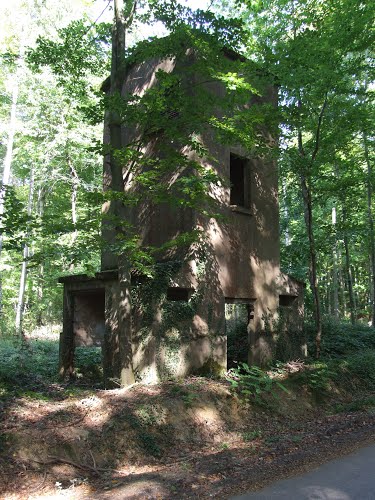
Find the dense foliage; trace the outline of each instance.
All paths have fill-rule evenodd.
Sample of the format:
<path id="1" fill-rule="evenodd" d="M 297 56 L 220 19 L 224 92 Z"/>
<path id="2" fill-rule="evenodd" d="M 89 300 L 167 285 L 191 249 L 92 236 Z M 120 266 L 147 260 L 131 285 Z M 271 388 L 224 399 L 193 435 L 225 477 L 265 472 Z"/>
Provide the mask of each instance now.
<path id="1" fill-rule="evenodd" d="M 39 2 L 20 2 L 2 10 L 2 25 L 6 26 L 1 39 L 1 73 L 2 99 L 0 103 L 3 165 L 2 174 L 3 191 L 0 199 L 1 227 L 1 279 L 0 286 L 1 330 L 3 334 L 21 330 L 30 331 L 34 326 L 60 320 L 62 303 L 61 290 L 57 283 L 58 276 L 70 272 L 94 272 L 99 264 L 98 241 L 100 222 L 100 212 L 97 193 L 101 185 L 101 158 L 93 150 L 93 144 L 101 137 L 101 127 L 88 123 L 86 113 L 91 99 L 95 99 L 94 84 L 98 85 L 105 70 L 105 66 L 95 74 L 88 68 L 80 80 L 71 75 L 76 87 L 80 84 L 91 90 L 81 95 L 73 94 L 66 81 L 62 81 L 47 68 L 43 68 L 36 74 L 32 72 L 32 60 L 28 61 L 27 54 L 41 36 L 58 37 L 63 35 L 66 24 L 85 14 L 84 3 L 56 2 L 51 0 L 44 6 Z M 83 22 L 74 21 L 73 25 L 82 31 Z M 102 52 L 97 50 L 98 62 Z"/>

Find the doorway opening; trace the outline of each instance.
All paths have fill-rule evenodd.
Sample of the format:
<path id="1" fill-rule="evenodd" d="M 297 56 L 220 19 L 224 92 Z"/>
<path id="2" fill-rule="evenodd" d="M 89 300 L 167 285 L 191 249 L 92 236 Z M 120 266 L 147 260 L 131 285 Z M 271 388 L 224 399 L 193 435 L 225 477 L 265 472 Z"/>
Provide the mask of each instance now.
<path id="1" fill-rule="evenodd" d="M 73 294 L 73 328 L 75 343 L 75 347 L 86 347 L 101 346 L 104 340 L 105 324 L 105 293 L 104 289 L 96 289 L 94 290 L 86 290 L 78 291 Z"/>
<path id="2" fill-rule="evenodd" d="M 97 384 L 101 384 L 103 379 L 103 372 L 102 351 L 104 342 L 105 326 L 105 291 L 103 287 L 102 289 L 82 290 L 76 291 L 72 293 L 72 324 L 74 339 L 74 358 L 75 376 L 83 381 Z"/>
<path id="3" fill-rule="evenodd" d="M 227 339 L 227 368 L 229 369 L 235 367 L 240 363 L 248 363 L 249 347 L 249 334 L 251 323 L 254 317 L 254 301 L 250 299 L 235 299 L 225 298 L 225 324 Z"/>

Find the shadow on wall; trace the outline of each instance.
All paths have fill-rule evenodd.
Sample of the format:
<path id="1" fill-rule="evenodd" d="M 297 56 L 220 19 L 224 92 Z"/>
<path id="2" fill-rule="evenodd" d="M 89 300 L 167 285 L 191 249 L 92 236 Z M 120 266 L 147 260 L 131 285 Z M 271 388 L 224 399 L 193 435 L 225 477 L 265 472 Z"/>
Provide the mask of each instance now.
<path id="1" fill-rule="evenodd" d="M 134 352 L 134 366 L 137 373 L 144 380 L 152 380 L 183 376 L 191 373 L 218 374 L 226 370 L 226 345 L 224 315 L 224 299 L 218 279 L 218 271 L 211 244 L 206 242 L 194 244 L 186 254 L 189 260 L 179 265 L 175 262 L 175 268 L 171 277 L 171 262 L 158 264 L 159 273 L 154 280 L 142 284 L 136 292 Z M 171 283 L 182 283 L 188 277 L 189 293 L 184 298 L 170 292 L 177 288 L 170 288 Z"/>

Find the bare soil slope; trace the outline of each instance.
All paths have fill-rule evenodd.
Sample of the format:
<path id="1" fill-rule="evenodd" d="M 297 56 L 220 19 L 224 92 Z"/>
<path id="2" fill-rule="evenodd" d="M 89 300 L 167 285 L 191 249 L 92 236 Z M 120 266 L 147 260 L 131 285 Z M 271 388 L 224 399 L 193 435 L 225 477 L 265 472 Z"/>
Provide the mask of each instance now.
<path id="1" fill-rule="evenodd" d="M 179 383 L 168 382 L 155 386 L 135 385 L 130 390 L 88 391 L 78 396 L 59 385 L 52 385 L 39 396 L 39 391 L 6 400 L 1 408 L 0 491 L 1 498 L 79 498 L 179 499 L 184 498 L 226 498 L 242 491 L 255 489 L 277 478 L 291 475 L 369 442 L 375 441 L 375 413 L 370 409 L 329 414 L 333 401 L 317 404 L 312 394 L 303 387 L 275 399 L 271 397 L 263 407 L 241 400 L 232 393 L 228 383 L 199 378 L 191 378 Z M 334 402 L 340 401 L 342 408 L 354 408 L 348 395 L 338 393 Z"/>

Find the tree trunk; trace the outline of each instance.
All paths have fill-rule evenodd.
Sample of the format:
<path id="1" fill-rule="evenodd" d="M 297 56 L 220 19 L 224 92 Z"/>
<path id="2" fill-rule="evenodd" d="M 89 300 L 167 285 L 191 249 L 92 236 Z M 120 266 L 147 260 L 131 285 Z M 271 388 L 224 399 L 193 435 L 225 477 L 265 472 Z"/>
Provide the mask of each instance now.
<path id="1" fill-rule="evenodd" d="M 71 246 L 73 247 L 76 241 L 78 233 L 77 232 L 77 198 L 78 192 L 79 178 L 69 155 L 67 153 L 67 162 L 71 179 L 71 218 L 74 229 L 71 242 Z M 70 263 L 69 269 L 72 273 L 74 269 L 74 261 Z"/>
<path id="2" fill-rule="evenodd" d="M 338 276 L 339 296 L 340 300 L 339 301 L 339 312 L 340 310 L 340 302 L 341 304 L 341 312 L 340 316 L 342 317 L 346 317 L 347 311 L 345 296 L 345 282 L 343 274 L 342 260 L 342 256 L 341 245 L 338 245 L 338 264 L 339 262 L 338 269 Z"/>
<path id="3" fill-rule="evenodd" d="M 36 321 L 37 326 L 43 326 L 43 319 L 42 306 L 44 286 L 44 264 L 42 261 L 39 266 L 39 273 L 37 283 L 37 292 L 36 292 L 38 304 L 38 309 Z M 37 213 L 40 218 L 42 218 L 44 210 L 45 193 L 45 189 L 42 185 L 38 192 L 37 207 Z"/>
<path id="4" fill-rule="evenodd" d="M 4 212 L 4 207 L 6 188 L 9 184 L 10 179 L 11 167 L 13 156 L 14 139 L 16 130 L 16 123 L 17 107 L 19 88 L 18 77 L 19 71 L 17 70 L 14 81 L 14 85 L 12 95 L 12 100 L 10 117 L 8 138 L 7 142 L 6 155 L 4 160 L 2 176 L 2 183 L 0 187 L 0 220 L 1 222 Z M 2 282 L 1 273 L 0 274 L 0 317 L 1 319 L 3 306 Z M 0 258 L 1 258 L 3 239 L 1 232 L 0 235 Z"/>
<path id="5" fill-rule="evenodd" d="M 360 309 L 360 297 L 356 289 L 356 282 L 357 284 L 356 275 L 356 271 L 355 267 L 351 264 L 350 268 L 351 270 L 352 283 L 353 293 L 353 300 L 354 306 L 355 316 L 356 322 L 358 319 L 358 309 Z"/>
<path id="6" fill-rule="evenodd" d="M 338 320 L 339 316 L 339 304 L 338 281 L 338 270 L 337 259 L 338 261 L 337 252 L 337 246 L 336 223 L 336 207 L 332 207 L 332 223 L 334 231 L 335 239 L 333 253 L 333 268 L 332 272 L 333 276 L 333 313 L 334 317 Z"/>
<path id="7" fill-rule="evenodd" d="M 11 168 L 13 157 L 14 140 L 16 131 L 17 119 L 17 107 L 18 103 L 19 87 L 23 69 L 24 69 L 24 57 L 25 49 L 24 42 L 22 42 L 19 49 L 19 56 L 14 77 L 14 84 L 12 94 L 12 100 L 10 117 L 8 138 L 7 143 L 6 154 L 3 165 L 2 179 L 2 183 L 0 187 L 0 220 L 1 222 L 4 212 L 5 190 L 9 184 L 11 176 Z M 0 274 L 0 317 L 1 319 L 3 305 L 1 272 Z M 0 259 L 1 257 L 3 241 L 1 232 L 0 235 Z M 23 32 L 24 26 L 21 22 L 20 30 L 21 36 L 21 40 L 23 40 Z"/>
<path id="8" fill-rule="evenodd" d="M 311 192 L 311 185 L 307 178 L 311 175 L 311 170 L 319 150 L 320 142 L 320 137 L 323 117 L 327 104 L 327 95 L 326 93 L 319 115 L 315 135 L 315 142 L 313 151 L 310 158 L 308 159 L 304 148 L 302 136 L 302 131 L 298 130 L 297 139 L 298 137 L 298 149 L 301 161 L 300 183 L 301 187 L 304 209 L 304 216 L 309 242 L 309 252 L 310 260 L 309 273 L 310 283 L 313 295 L 314 309 L 315 313 L 316 335 L 315 339 L 316 347 L 316 358 L 320 357 L 322 331 L 321 306 L 318 286 L 317 269 L 317 258 L 313 230 L 312 199 Z M 302 103 L 299 99 L 297 108 L 302 109 Z"/>
<path id="9" fill-rule="evenodd" d="M 119 339 L 119 375 L 121 386 L 130 386 L 134 381 L 132 347 L 132 325 L 131 302 L 131 266 L 127 255 L 121 252 L 118 258 L 119 288 L 119 300 L 118 311 L 119 327 L 118 331 Z M 126 75 L 125 52 L 125 40 L 126 28 L 130 23 L 136 4 L 131 0 L 114 0 L 114 18 L 112 32 L 112 50 L 110 84 L 110 96 L 121 95 Z M 121 118 L 117 110 L 111 108 L 109 113 L 110 157 L 111 179 L 111 189 L 124 195 L 123 166 L 116 155 L 116 151 L 120 150 L 124 147 L 122 136 Z M 123 234 L 122 219 L 124 215 L 123 205 L 119 198 L 111 201 L 111 211 L 115 218 L 115 231 L 117 240 L 121 241 Z"/>
<path id="10" fill-rule="evenodd" d="M 305 176 L 302 173 L 300 178 L 304 208 L 304 215 L 307 231 L 309 243 L 309 250 L 310 262 L 309 271 L 310 285 L 312 289 L 315 313 L 316 337 L 316 357 L 319 358 L 320 354 L 320 348 L 322 332 L 321 307 L 318 285 L 317 272 L 317 260 L 313 230 L 312 205 L 311 194 L 311 190 L 307 183 Z"/>
<path id="11" fill-rule="evenodd" d="M 345 254 L 345 269 L 347 282 L 347 286 L 349 298 L 349 306 L 351 323 L 354 325 L 356 321 L 355 300 L 353 290 L 353 282 L 351 265 L 349 248 L 348 237 L 346 229 L 344 229 L 344 237 L 343 235 Z M 343 211 L 343 220 L 344 228 L 346 225 L 346 209 L 344 206 Z"/>
<path id="12" fill-rule="evenodd" d="M 12 95 L 12 101 L 10 118 L 9 127 L 9 131 L 7 143 L 6 155 L 4 160 L 2 178 L 2 184 L 0 192 L 0 220 L 4 213 L 4 207 L 5 189 L 9 184 L 12 160 L 13 158 L 13 152 L 14 140 L 16 129 L 16 121 L 17 107 L 19 88 L 18 79 L 16 73 Z M 0 253 L 2 248 L 2 238 L 0 233 Z"/>
<path id="13" fill-rule="evenodd" d="M 23 254 L 23 260 L 22 264 L 20 281 L 18 298 L 16 310 L 15 330 L 17 336 L 21 336 L 22 332 L 22 324 L 24 308 L 24 298 L 26 283 L 27 275 L 27 271 L 29 252 L 29 247 L 26 240 L 24 245 Z M 34 175 L 31 169 L 30 178 L 30 182 L 28 202 L 28 208 L 27 213 L 30 218 L 32 211 L 33 198 L 34 186 Z M 28 234 L 26 234 L 26 239 L 28 238 Z"/>
<path id="14" fill-rule="evenodd" d="M 287 197 L 286 184 L 283 178 L 281 181 L 282 186 L 282 190 L 284 202 L 284 217 L 286 222 L 285 235 L 285 245 L 286 247 L 290 245 L 289 224 L 289 214 L 287 202 Z"/>
<path id="15" fill-rule="evenodd" d="M 368 220 L 370 243 L 370 286 L 371 308 L 371 316 L 370 321 L 372 327 L 375 327 L 375 255 L 374 221 L 372 207 L 372 195 L 373 191 L 372 186 L 372 167 L 369 155 L 368 146 L 368 140 L 366 132 L 363 132 L 363 140 L 364 152 L 367 170 L 367 198 Z"/>

